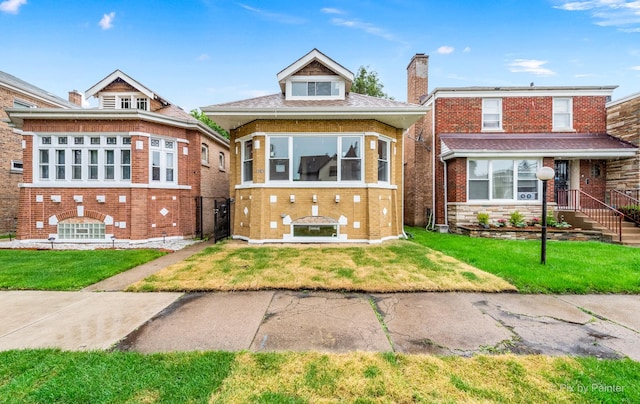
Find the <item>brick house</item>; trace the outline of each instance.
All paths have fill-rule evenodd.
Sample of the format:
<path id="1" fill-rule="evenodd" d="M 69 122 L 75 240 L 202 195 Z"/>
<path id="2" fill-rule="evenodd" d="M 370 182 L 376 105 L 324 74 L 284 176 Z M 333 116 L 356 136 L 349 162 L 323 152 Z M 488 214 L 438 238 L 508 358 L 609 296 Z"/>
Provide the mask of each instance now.
<path id="1" fill-rule="evenodd" d="M 606 104 L 607 112 L 607 130 L 611 135 L 630 143 L 640 148 L 640 92 L 617 100 L 613 101 Z M 635 156 L 610 162 L 607 168 L 607 190 L 629 191 L 636 190 L 632 192 L 638 200 L 638 190 L 640 190 L 640 154 L 636 154 Z"/>
<path id="2" fill-rule="evenodd" d="M 481 212 L 489 213 L 491 220 L 507 218 L 516 209 L 528 219 L 541 216 L 541 182 L 536 179 L 536 170 L 542 166 L 550 166 L 556 170 L 556 179 L 549 181 L 548 202 L 553 206 L 559 195 L 566 195 L 566 190 L 580 190 L 601 201 L 605 201 L 609 165 L 615 165 L 619 159 L 628 159 L 636 156 L 637 146 L 608 135 L 605 105 L 610 99 L 615 86 L 546 87 L 483 87 L 438 88 L 427 94 L 428 78 L 428 56 L 417 54 L 408 67 L 408 100 L 428 107 L 427 115 L 409 131 L 406 150 L 405 215 L 407 224 L 423 226 L 428 223 L 447 226 L 454 232 L 457 225 L 477 223 L 476 215 Z"/>
<path id="3" fill-rule="evenodd" d="M 354 78 L 353 73 L 317 50 L 313 50 L 277 74 L 280 92 L 272 95 L 200 108 L 203 112 L 231 133 L 231 163 L 230 192 L 234 200 L 232 237 L 254 243 L 277 242 L 358 242 L 377 243 L 403 235 L 403 169 L 402 164 L 404 131 L 425 113 L 425 107 L 357 94 L 350 91 Z"/>
<path id="4" fill-rule="evenodd" d="M 70 97 L 75 103 L 63 99 L 7 73 L 0 71 L 0 234 L 15 232 L 18 218 L 19 185 L 22 181 L 23 176 L 22 137 L 9 126 L 5 108 L 54 108 L 71 109 L 80 107 L 81 95 L 76 92 L 71 92 Z"/>
<path id="5" fill-rule="evenodd" d="M 200 230 L 209 234 L 213 229 L 212 209 L 198 214 L 195 201 L 199 196 L 228 198 L 228 140 L 181 109 L 117 69 L 85 92 L 86 97 L 97 97 L 98 108 L 69 110 L 48 108 L 28 109 L 11 108 L 6 110 L 12 124 L 21 135 L 24 167 L 23 181 L 20 187 L 20 202 L 17 238 L 23 240 L 46 240 L 51 237 L 61 242 L 93 242 L 114 240 L 135 242 L 164 238 L 181 238 L 193 235 Z M 203 217 L 202 228 L 197 230 L 197 217 Z"/>

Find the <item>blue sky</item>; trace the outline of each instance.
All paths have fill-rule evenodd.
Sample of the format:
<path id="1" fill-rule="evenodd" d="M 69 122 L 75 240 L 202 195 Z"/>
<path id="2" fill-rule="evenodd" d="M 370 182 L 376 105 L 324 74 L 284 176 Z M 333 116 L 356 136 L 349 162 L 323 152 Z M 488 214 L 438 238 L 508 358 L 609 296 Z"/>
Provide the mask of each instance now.
<path id="1" fill-rule="evenodd" d="M 275 93 L 279 90 L 275 74 L 315 47 L 354 73 L 362 64 L 377 72 L 386 93 L 400 101 L 406 101 L 406 68 L 414 53 L 429 54 L 429 91 L 439 87 L 547 85 L 619 85 L 613 99 L 640 92 L 640 1 L 606 0 L 580 1 L 550 0 L 500 0 L 484 1 L 390 0 L 262 1 L 250 0 L 228 1 L 204 0 L 166 1 L 104 1 L 0 0 L 0 32 L 1 44 L 0 69 L 64 98 L 71 89 L 86 90 L 116 69 L 120 69 L 165 98 L 187 110 L 197 107 Z"/>

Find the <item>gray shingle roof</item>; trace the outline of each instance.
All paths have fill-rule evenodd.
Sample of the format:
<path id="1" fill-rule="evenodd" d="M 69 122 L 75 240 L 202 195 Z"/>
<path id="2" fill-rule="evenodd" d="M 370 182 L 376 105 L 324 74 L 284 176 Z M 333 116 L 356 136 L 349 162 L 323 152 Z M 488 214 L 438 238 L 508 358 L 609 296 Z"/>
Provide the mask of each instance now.
<path id="1" fill-rule="evenodd" d="M 222 110 L 227 109 L 231 110 L 248 109 L 265 109 L 284 108 L 288 109 L 305 108 L 360 108 L 364 109 L 373 108 L 418 108 L 418 105 L 364 95 L 356 93 L 349 93 L 344 100 L 286 100 L 284 94 L 278 93 L 270 95 L 254 98 L 231 102 L 213 105 L 204 108 L 211 109 Z"/>
<path id="2" fill-rule="evenodd" d="M 47 91 L 33 85 L 3 71 L 0 71 L 0 84 L 3 84 L 44 100 L 50 102 L 63 108 L 80 108 L 80 107 L 63 98 L 57 96 Z"/>

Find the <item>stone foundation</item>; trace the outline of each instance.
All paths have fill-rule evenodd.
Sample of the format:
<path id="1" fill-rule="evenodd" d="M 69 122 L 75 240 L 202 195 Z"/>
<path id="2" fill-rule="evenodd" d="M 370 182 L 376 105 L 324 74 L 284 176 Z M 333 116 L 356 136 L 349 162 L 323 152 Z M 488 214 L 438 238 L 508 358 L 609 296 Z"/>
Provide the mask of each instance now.
<path id="1" fill-rule="evenodd" d="M 473 237 L 478 237 L 502 239 L 517 240 L 539 240 L 541 237 L 541 228 L 517 228 L 511 227 L 483 229 L 483 228 L 468 226 L 459 226 L 452 228 L 453 232 Z M 589 230 L 575 229 L 565 229 L 547 228 L 547 239 L 559 241 L 604 241 L 601 232 Z"/>
<path id="2" fill-rule="evenodd" d="M 494 223 L 499 219 L 509 220 L 511 213 L 517 210 L 523 215 L 525 221 L 529 221 L 535 217 L 541 218 L 542 212 L 542 205 L 541 202 L 526 204 L 464 204 L 448 203 L 448 219 L 450 227 L 474 225 L 478 224 L 477 213 L 489 213 L 489 223 Z M 555 203 L 548 203 L 548 210 L 553 211 L 556 205 Z"/>

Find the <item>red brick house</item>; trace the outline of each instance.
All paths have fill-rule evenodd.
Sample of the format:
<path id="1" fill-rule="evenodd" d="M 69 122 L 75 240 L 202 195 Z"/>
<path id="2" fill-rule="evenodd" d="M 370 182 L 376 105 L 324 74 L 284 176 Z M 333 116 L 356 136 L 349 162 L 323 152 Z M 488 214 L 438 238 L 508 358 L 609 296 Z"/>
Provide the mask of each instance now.
<path id="1" fill-rule="evenodd" d="M 6 110 L 11 123 L 22 136 L 23 166 L 23 181 L 20 185 L 20 202 L 17 238 L 23 240 L 46 240 L 52 237 L 57 241 L 79 242 L 118 241 L 141 241 L 172 237 L 179 238 L 191 236 L 200 230 L 206 233 L 212 231 L 212 210 L 199 215 L 196 209 L 196 198 L 203 196 L 227 198 L 228 194 L 228 140 L 182 110 L 121 71 L 117 70 L 86 91 L 86 96 L 98 98 L 99 108 L 69 110 L 46 108 L 28 109 L 10 108 Z M 210 229 L 196 229 L 197 218 L 204 215 Z"/>
<path id="2" fill-rule="evenodd" d="M 425 226 L 430 219 L 431 224 L 446 226 L 453 232 L 458 225 L 477 223 L 477 213 L 488 212 L 492 220 L 507 218 L 516 209 L 528 219 L 541 216 L 541 182 L 536 179 L 536 170 L 542 166 L 555 168 L 556 176 L 549 183 L 548 201 L 552 207 L 567 190 L 579 190 L 601 201 L 605 201 L 609 164 L 636 156 L 637 146 L 607 134 L 607 118 L 605 106 L 616 86 L 546 87 L 531 86 L 523 87 L 481 87 L 437 88 L 427 95 L 428 75 L 428 57 L 420 54 L 413 58 L 408 68 L 408 100 L 428 107 L 427 116 L 409 130 L 406 150 L 405 215 L 407 224 Z"/>
<path id="3" fill-rule="evenodd" d="M 69 109 L 80 108 L 81 96 L 78 92 L 70 92 L 69 96 L 74 102 L 67 101 L 5 72 L 0 72 L 0 234 L 5 234 L 16 230 L 19 200 L 19 186 L 23 177 L 22 136 L 14 132 L 8 123 L 7 115 L 4 111 L 5 108 L 56 108 Z"/>
<path id="4" fill-rule="evenodd" d="M 357 242 L 376 243 L 403 236 L 402 200 L 403 196 L 403 137 L 405 130 L 426 113 L 423 106 L 357 94 L 350 91 L 354 78 L 353 73 L 319 51 L 315 49 L 276 74 L 281 92 L 263 97 L 203 107 L 202 111 L 232 134 L 230 192 L 234 201 L 232 237 L 253 243 L 282 242 Z"/>

